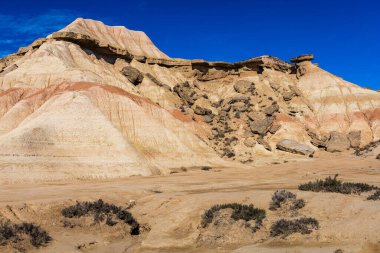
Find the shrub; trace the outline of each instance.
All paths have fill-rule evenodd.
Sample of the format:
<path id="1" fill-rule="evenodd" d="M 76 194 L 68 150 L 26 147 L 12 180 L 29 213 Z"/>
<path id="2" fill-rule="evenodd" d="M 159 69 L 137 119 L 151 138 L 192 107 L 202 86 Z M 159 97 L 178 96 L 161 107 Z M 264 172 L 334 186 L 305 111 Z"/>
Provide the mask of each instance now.
<path id="1" fill-rule="evenodd" d="M 281 208 L 281 205 L 286 202 L 291 202 L 291 210 L 295 210 L 303 208 L 305 205 L 305 201 L 302 199 L 297 199 L 295 194 L 289 191 L 283 190 L 279 191 L 277 191 L 273 194 L 271 203 L 270 204 L 270 210 L 276 210 L 279 208 Z"/>
<path id="2" fill-rule="evenodd" d="M 374 193 L 366 198 L 368 199 L 366 200 L 380 200 L 380 189 L 378 190 Z"/>
<path id="3" fill-rule="evenodd" d="M 278 220 L 273 224 L 272 223 L 270 234 L 272 237 L 281 236 L 286 237 L 289 235 L 294 233 L 309 234 L 315 229 L 319 229 L 319 223 L 316 219 L 308 217 L 309 218 L 302 218 L 291 220 L 282 219 Z"/>
<path id="4" fill-rule="evenodd" d="M 28 223 L 14 224 L 8 221 L 0 223 L 0 245 L 5 245 L 12 241 L 15 242 L 21 240 L 21 236 L 24 234 L 30 237 L 30 242 L 33 246 L 37 248 L 45 245 L 52 240 L 52 239 L 48 233 L 40 227 L 32 223 Z"/>
<path id="5" fill-rule="evenodd" d="M 256 222 L 256 227 L 252 229 L 255 231 L 262 225 L 263 218 L 264 220 L 266 216 L 265 210 L 257 208 L 255 208 L 252 204 L 248 205 L 246 205 L 235 203 L 229 203 L 231 204 L 227 204 L 215 205 L 209 209 L 205 211 L 205 212 L 202 217 L 202 226 L 205 227 L 213 221 L 214 216 L 215 212 L 219 211 L 219 210 L 231 208 L 233 211 L 231 215 L 231 218 L 235 220 L 239 220 L 241 219 L 247 221 L 251 220 L 255 220 Z"/>
<path id="6" fill-rule="evenodd" d="M 319 180 L 312 182 L 307 182 L 309 183 L 298 185 L 298 189 L 303 191 L 324 192 L 334 192 L 344 194 L 359 194 L 363 192 L 368 192 L 379 188 L 375 186 L 363 183 L 359 183 L 343 182 L 337 179 L 338 175 L 337 173 L 334 178 L 328 177 L 323 180 Z"/>
<path id="7" fill-rule="evenodd" d="M 139 224 L 130 212 L 121 207 L 116 206 L 112 204 L 105 203 L 100 198 L 98 201 L 92 202 L 77 202 L 77 204 L 63 209 L 61 212 L 64 217 L 69 218 L 80 217 L 88 215 L 93 215 L 95 224 L 104 221 L 106 218 L 106 224 L 110 226 L 117 224 L 117 222 L 113 220 L 116 218 L 123 221 L 131 226 L 130 233 L 132 235 L 139 235 Z"/>

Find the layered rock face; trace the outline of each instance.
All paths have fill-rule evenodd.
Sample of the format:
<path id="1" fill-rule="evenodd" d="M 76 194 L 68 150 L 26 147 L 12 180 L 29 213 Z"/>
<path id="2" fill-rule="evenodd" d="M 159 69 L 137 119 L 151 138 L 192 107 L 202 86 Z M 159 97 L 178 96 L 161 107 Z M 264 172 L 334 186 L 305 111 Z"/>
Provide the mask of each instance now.
<path id="1" fill-rule="evenodd" d="M 0 61 L 0 168 L 7 173 L 19 169 L 45 168 L 50 171 L 62 170 L 55 177 L 109 177 L 142 174 L 167 173 L 171 167 L 203 165 L 212 163 L 223 164 L 222 158 L 247 163 L 253 162 L 260 157 L 281 157 L 288 151 L 296 156 L 313 154 L 318 149 L 334 152 L 341 152 L 351 148 L 359 148 L 369 143 L 380 139 L 380 93 L 361 88 L 323 70 L 312 63 L 313 55 L 306 55 L 292 59 L 293 64 L 268 56 L 262 56 L 235 63 L 217 62 L 208 62 L 201 60 L 172 59 L 160 51 L 143 32 L 132 31 L 122 27 L 109 27 L 98 21 L 78 19 L 67 27 L 24 48 Z M 67 171 L 74 163 L 77 169 Z"/>

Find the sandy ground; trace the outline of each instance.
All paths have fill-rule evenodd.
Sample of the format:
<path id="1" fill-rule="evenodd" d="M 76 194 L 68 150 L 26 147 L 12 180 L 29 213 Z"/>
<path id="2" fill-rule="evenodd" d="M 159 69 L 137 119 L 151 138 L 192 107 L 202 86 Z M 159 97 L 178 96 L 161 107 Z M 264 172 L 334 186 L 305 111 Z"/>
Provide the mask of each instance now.
<path id="1" fill-rule="evenodd" d="M 224 252 L 246 253 L 251 252 L 271 253 L 276 252 L 332 252 L 340 248 L 347 252 L 380 252 L 380 201 L 366 201 L 367 194 L 357 195 L 345 195 L 333 193 L 318 193 L 297 191 L 298 184 L 336 174 L 344 181 L 363 182 L 380 186 L 380 162 L 372 157 L 362 158 L 332 154 L 324 154 L 308 161 L 291 162 L 254 167 L 224 168 L 214 168 L 208 171 L 192 168 L 165 176 L 135 177 L 120 179 L 96 181 L 75 181 L 0 185 L 0 215 L 15 222 L 25 221 L 39 224 L 51 234 L 53 240 L 47 247 L 31 250 L 34 252 Z M 251 237 L 222 241 L 216 234 L 215 241 L 210 236 L 205 243 L 200 240 L 208 232 L 200 226 L 201 216 L 205 210 L 215 204 L 232 202 L 252 204 L 268 211 L 262 228 Z M 108 227 L 95 225 L 82 228 L 64 228 L 62 222 L 61 209 L 78 201 L 92 201 L 100 198 L 110 203 L 126 206 L 133 200 L 137 204 L 129 210 L 142 226 L 142 233 L 138 236 L 131 236 L 120 227 Z M 300 210 L 300 215 L 313 217 L 319 220 L 320 228 L 308 235 L 295 234 L 285 238 L 270 238 L 269 233 L 271 224 L 283 215 L 268 209 L 271 196 L 276 189 L 288 189 L 295 193 L 306 201 L 306 206 Z M 9 249 L 0 248 L 2 253 Z"/>

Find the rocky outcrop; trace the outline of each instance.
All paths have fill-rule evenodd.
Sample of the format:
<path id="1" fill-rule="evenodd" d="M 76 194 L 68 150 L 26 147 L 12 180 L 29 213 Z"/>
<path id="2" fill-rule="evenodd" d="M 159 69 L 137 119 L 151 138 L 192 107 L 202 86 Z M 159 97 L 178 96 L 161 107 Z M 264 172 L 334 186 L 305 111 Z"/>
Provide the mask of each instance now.
<path id="1" fill-rule="evenodd" d="M 24 132 L 33 132 L 27 123 L 42 104 L 52 112 L 61 108 L 57 105 L 49 109 L 51 104 L 42 99 L 31 107 L 29 101 L 20 98 L 30 93 L 15 92 L 16 87 L 30 87 L 31 92 L 59 95 L 48 88 L 54 87 L 68 98 L 64 105 L 71 108 L 70 114 L 65 111 L 61 114 L 76 117 L 76 107 L 81 116 L 94 115 L 93 119 L 86 119 L 94 125 L 107 124 L 101 131 L 109 131 L 109 135 L 101 135 L 92 130 L 88 132 L 91 136 L 79 142 L 99 138 L 107 145 L 118 145 L 114 155 L 129 160 L 127 150 L 138 150 L 130 160 L 140 162 L 147 160 L 159 165 L 164 172 L 166 164 L 176 159 L 172 154 L 198 160 L 199 156 L 220 157 L 232 161 L 251 161 L 262 155 L 274 157 L 281 153 L 271 149 L 283 140 L 292 140 L 294 145 L 314 145 L 322 150 L 327 149 L 333 152 L 351 147 L 357 149 L 380 138 L 380 96 L 378 92 L 363 89 L 325 71 L 310 62 L 313 57 L 309 55 L 295 58 L 292 64 L 271 56 L 262 56 L 235 63 L 213 62 L 202 60 L 171 59 L 157 48 L 144 33 L 120 27 L 110 27 L 93 20 L 78 19 L 70 25 L 45 39 L 39 41 L 0 61 L 0 139 L 9 134 L 7 142 L 9 150 L 18 150 L 18 143 L 28 143 L 31 134 L 20 137 Z M 50 129 L 59 129 L 62 135 L 73 133 L 88 134 L 78 126 L 79 119 L 70 125 L 68 120 L 59 125 L 35 130 L 40 139 L 21 149 L 30 149 L 28 155 L 40 154 L 55 155 L 54 148 L 64 146 L 55 141 L 56 135 Z M 102 143 L 91 143 L 85 147 L 95 146 L 100 149 L 87 149 L 95 154 L 103 154 Z M 67 136 L 68 143 L 65 147 L 73 146 L 73 150 L 64 150 L 70 154 L 78 152 Z M 49 146 L 42 146 L 36 142 L 53 143 Z M 92 110 L 101 110 L 101 114 L 91 114 Z M 59 86 L 63 83 L 75 83 L 75 85 Z M 118 136 L 119 131 L 128 138 Z M 20 141 L 13 145 L 14 137 Z M 40 127 L 45 117 L 35 127 Z M 116 99 L 116 93 L 124 99 Z M 24 129 L 19 129 L 22 120 Z M 113 143 L 105 142 L 108 137 Z M 105 160 L 113 159 L 106 155 Z M 70 99 L 77 97 L 83 100 Z"/>
<path id="2" fill-rule="evenodd" d="M 350 142 L 348 138 L 347 138 L 345 134 L 335 131 L 334 131 L 330 133 L 330 137 L 326 145 L 326 150 L 329 152 L 341 152 L 349 149 L 350 147 Z"/>
<path id="3" fill-rule="evenodd" d="M 306 61 L 310 61 L 314 60 L 314 55 L 312 54 L 306 54 L 299 56 L 289 59 L 292 61 L 290 62 L 296 63 L 300 63 Z"/>
<path id="4" fill-rule="evenodd" d="M 277 149 L 287 152 L 304 155 L 311 156 L 314 154 L 314 149 L 306 145 L 302 144 L 299 143 L 293 140 L 287 139 L 283 139 L 285 140 L 282 140 L 276 144 Z"/>

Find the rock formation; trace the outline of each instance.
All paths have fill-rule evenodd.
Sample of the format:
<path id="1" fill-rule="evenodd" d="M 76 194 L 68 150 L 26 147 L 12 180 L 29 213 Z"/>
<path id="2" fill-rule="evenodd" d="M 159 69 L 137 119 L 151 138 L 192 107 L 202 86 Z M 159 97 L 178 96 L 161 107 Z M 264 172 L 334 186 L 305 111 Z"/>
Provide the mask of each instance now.
<path id="1" fill-rule="evenodd" d="M 313 55 L 304 55 L 290 59 L 294 64 L 269 56 L 262 56 L 235 63 L 177 59 L 170 58 L 158 49 L 143 32 L 132 31 L 122 27 L 111 27 L 94 20 L 78 19 L 64 29 L 21 49 L 17 53 L 0 60 L 0 164 L 12 164 L 8 168 L 28 169 L 41 168 L 48 170 L 55 168 L 57 176 L 80 177 L 107 177 L 143 174 L 167 173 L 169 168 L 176 166 L 206 165 L 211 163 L 222 164 L 224 159 L 247 163 L 261 156 L 274 157 L 284 155 L 278 149 L 297 154 L 310 155 L 319 149 L 333 152 L 362 147 L 369 143 L 380 139 L 380 96 L 378 92 L 359 87 L 323 70 L 311 62 Z M 66 172 L 75 165 L 80 171 Z"/>

